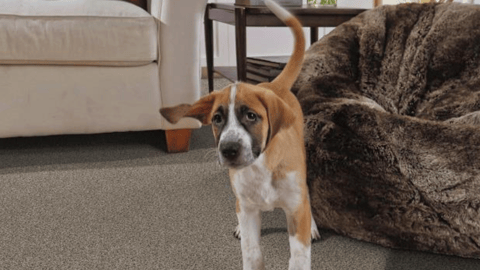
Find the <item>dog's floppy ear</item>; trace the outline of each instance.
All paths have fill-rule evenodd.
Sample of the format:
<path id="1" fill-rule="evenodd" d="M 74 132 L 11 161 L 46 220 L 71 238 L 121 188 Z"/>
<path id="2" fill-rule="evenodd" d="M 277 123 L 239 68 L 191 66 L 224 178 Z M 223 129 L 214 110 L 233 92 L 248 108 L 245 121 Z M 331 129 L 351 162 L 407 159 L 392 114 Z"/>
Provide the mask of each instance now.
<path id="1" fill-rule="evenodd" d="M 214 92 L 202 98 L 193 104 L 192 105 L 186 104 L 181 104 L 173 107 L 161 108 L 160 111 L 161 115 L 168 121 L 173 124 L 177 123 L 181 118 L 187 117 L 191 117 L 196 119 L 200 121 L 203 125 L 207 125 L 211 124 L 211 119 L 210 117 L 212 108 L 214 104 L 215 100 L 218 95 L 216 92 Z"/>
<path id="2" fill-rule="evenodd" d="M 266 90 L 258 94 L 259 99 L 267 111 L 267 115 L 269 123 L 269 133 L 267 142 L 269 142 L 281 129 L 290 127 L 294 122 L 296 117 L 292 110 L 286 103 L 270 90 Z"/>

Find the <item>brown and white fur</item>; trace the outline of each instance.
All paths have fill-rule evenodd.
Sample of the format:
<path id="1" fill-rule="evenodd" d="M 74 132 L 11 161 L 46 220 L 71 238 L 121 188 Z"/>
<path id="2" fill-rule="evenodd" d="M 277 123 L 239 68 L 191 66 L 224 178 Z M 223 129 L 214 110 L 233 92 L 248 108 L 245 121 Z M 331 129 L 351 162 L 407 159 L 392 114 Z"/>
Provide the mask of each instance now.
<path id="1" fill-rule="evenodd" d="M 183 104 L 174 107 L 161 109 L 161 113 L 169 122 L 176 123 L 181 117 L 194 117 L 206 125 L 212 124 L 213 131 L 219 156 L 220 163 L 228 167 L 232 187 L 237 199 L 236 210 L 239 223 L 235 233 L 241 240 L 243 263 L 243 269 L 265 269 L 260 246 L 260 212 L 281 208 L 286 212 L 291 255 L 288 269 L 311 269 L 311 239 L 320 237 L 312 216 L 306 177 L 306 156 L 303 137 L 303 114 L 299 103 L 290 90 L 300 71 L 304 55 L 305 41 L 301 25 L 297 19 L 273 1 L 267 0 L 266 5 L 292 29 L 296 40 L 293 54 L 283 71 L 273 82 L 254 85 L 238 82 L 204 97 L 192 105 Z"/>

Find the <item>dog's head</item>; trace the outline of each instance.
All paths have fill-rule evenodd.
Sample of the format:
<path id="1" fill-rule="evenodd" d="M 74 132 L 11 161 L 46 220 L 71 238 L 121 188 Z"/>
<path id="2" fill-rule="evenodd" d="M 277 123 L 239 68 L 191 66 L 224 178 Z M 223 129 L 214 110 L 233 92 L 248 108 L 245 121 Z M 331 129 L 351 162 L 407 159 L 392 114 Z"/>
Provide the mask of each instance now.
<path id="1" fill-rule="evenodd" d="M 295 114 L 292 110 L 279 96 L 286 96 L 300 72 L 303 61 L 305 46 L 305 41 L 301 24 L 292 14 L 273 1 L 265 0 L 266 5 L 282 20 L 291 28 L 295 38 L 294 51 L 284 69 L 272 82 L 255 85 L 240 83 L 233 84 L 220 91 L 216 91 L 201 99 L 192 105 L 185 104 L 170 108 L 161 108 L 161 113 L 169 122 L 176 123 L 181 117 L 192 117 L 198 119 L 205 125 L 212 124 L 214 134 L 220 158 L 220 163 L 232 168 L 241 168 L 252 164 L 255 160 L 269 145 L 281 129 L 290 127 L 295 120 Z"/>
<path id="2" fill-rule="evenodd" d="M 216 91 L 202 98 L 192 105 L 184 104 L 160 110 L 161 114 L 171 123 L 176 123 L 183 117 L 192 117 L 197 119 L 205 125 L 211 124 L 221 164 L 233 168 L 242 168 L 252 164 L 259 155 L 265 150 L 269 143 L 281 129 L 290 127 L 295 119 L 295 115 L 290 107 L 274 93 L 267 88 L 243 83 L 237 83 L 229 86 L 220 91 Z"/>

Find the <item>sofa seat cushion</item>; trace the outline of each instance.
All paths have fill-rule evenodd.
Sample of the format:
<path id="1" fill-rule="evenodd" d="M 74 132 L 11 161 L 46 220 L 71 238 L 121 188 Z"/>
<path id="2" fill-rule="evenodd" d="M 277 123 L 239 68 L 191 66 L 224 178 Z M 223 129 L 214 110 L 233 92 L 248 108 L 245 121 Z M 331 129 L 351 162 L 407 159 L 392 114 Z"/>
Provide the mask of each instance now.
<path id="1" fill-rule="evenodd" d="M 148 12 L 130 3 L 121 1 L 91 0 L 1 0 L 0 5 L 0 64 L 41 64 L 116 66 L 132 66 L 145 65 L 158 59 L 158 34 L 156 21 Z"/>

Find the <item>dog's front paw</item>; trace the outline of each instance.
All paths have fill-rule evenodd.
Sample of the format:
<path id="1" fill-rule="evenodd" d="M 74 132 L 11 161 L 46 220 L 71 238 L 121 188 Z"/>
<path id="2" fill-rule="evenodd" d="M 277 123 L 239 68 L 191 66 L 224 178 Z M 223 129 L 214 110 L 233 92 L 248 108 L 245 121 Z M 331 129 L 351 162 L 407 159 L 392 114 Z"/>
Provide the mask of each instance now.
<path id="1" fill-rule="evenodd" d="M 241 238 L 241 234 L 240 225 L 237 225 L 235 230 L 234 233 L 234 237 L 240 240 Z"/>

